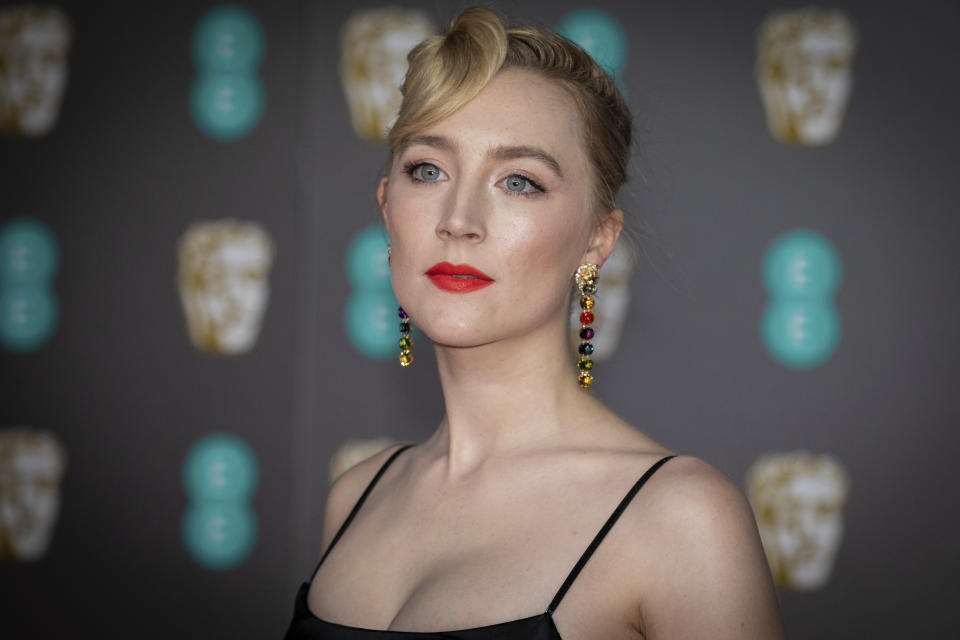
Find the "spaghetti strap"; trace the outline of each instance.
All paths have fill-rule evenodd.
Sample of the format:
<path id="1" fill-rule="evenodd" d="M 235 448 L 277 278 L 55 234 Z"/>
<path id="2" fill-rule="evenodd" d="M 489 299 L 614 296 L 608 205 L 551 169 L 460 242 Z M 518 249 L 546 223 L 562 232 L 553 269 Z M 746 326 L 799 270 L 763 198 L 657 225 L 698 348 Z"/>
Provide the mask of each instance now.
<path id="1" fill-rule="evenodd" d="M 610 516 L 576 564 L 561 586 L 547 609 L 546 614 L 552 614 L 582 569 L 639 490 L 644 484 L 661 466 L 676 455 L 670 455 L 661 459 L 649 468 L 633 486 Z"/>
<path id="2" fill-rule="evenodd" d="M 312 582 L 317 572 L 327 556 L 336 544 L 356 515 L 378 481 L 395 459 L 405 450 L 413 446 L 413 442 L 403 446 L 398 449 L 386 460 L 372 479 L 335 535 L 330 544 L 318 563 L 312 574 L 309 582 Z"/>

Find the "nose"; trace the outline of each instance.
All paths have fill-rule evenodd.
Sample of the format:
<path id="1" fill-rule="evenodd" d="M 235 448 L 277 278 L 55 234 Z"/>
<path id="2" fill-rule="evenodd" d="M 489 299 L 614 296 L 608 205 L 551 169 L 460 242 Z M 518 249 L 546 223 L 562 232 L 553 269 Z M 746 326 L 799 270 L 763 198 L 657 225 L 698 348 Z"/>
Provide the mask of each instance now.
<path id="1" fill-rule="evenodd" d="M 446 204 L 444 213 L 439 220 L 436 229 L 436 235 L 442 240 L 464 240 L 474 243 L 482 241 L 486 235 L 486 210 L 487 204 L 481 194 L 470 194 L 468 189 L 455 189 L 451 191 L 449 200 Z"/>

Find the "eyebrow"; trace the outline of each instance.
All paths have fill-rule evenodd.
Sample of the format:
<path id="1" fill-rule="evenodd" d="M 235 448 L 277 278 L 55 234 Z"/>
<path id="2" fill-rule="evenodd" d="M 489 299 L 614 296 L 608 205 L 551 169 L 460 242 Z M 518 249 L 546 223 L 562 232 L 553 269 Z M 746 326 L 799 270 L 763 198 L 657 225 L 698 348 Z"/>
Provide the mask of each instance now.
<path id="1" fill-rule="evenodd" d="M 489 156 L 499 159 L 507 159 L 530 158 L 538 160 L 548 166 L 561 179 L 563 175 L 559 162 L 550 154 L 541 148 L 526 145 L 514 146 L 506 146 L 502 145 L 493 148 L 488 152 Z M 408 138 L 402 146 L 401 153 L 408 147 L 414 145 L 423 145 L 450 152 L 456 152 L 457 145 L 451 140 L 443 136 L 420 134 L 414 134 Z"/>

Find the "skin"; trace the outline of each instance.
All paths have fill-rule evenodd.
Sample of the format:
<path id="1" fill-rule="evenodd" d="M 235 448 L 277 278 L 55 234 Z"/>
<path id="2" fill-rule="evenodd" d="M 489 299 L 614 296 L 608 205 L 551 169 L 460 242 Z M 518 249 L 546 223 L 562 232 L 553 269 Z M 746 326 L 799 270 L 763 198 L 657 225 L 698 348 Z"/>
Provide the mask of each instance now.
<path id="1" fill-rule="evenodd" d="M 579 556 L 635 481 L 668 451 L 608 410 L 591 392 L 580 389 L 566 336 L 567 308 L 573 272 L 582 261 L 603 264 L 612 251 L 623 221 L 619 210 L 598 218 L 591 198 L 593 174 L 583 143 L 581 118 L 565 89 L 533 72 L 513 69 L 501 71 L 471 102 L 421 134 L 430 137 L 397 151 L 389 176 L 380 185 L 377 196 L 392 243 L 392 279 L 396 295 L 414 322 L 434 341 L 446 413 L 432 437 L 401 455 L 391 466 L 317 574 L 308 594 L 309 609 L 324 620 L 357 627 L 411 631 L 447 631 L 488 625 L 542 614 Z M 696 457 L 680 456 L 666 463 L 642 488 L 581 573 L 552 617 L 564 639 L 784 638 L 777 600 L 750 508 L 742 493 L 722 472 Z M 396 446 L 352 467 L 332 486 L 326 505 L 323 547 L 327 546 L 369 481 Z M 423 273 L 438 261 L 473 264 L 495 280 L 495 284 L 468 294 L 437 289 Z M 557 161 L 562 176 L 540 157 L 507 158 L 496 151 L 518 146 L 537 148 Z M 510 194 L 509 183 L 531 192 L 527 178 L 546 189 L 527 197 Z M 414 175 L 438 179 L 415 183 L 403 167 L 422 162 Z"/>

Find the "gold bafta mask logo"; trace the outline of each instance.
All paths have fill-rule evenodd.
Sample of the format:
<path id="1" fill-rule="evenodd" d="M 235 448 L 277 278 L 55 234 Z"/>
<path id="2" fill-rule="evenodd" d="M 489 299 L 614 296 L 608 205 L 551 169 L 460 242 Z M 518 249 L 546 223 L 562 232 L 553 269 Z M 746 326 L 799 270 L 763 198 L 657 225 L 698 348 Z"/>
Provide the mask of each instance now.
<path id="1" fill-rule="evenodd" d="M 29 137 L 43 136 L 52 129 L 57 119 L 68 76 L 67 56 L 72 40 L 72 29 L 65 15 L 56 7 L 28 5 L 0 8 L 0 133 Z"/>
<path id="2" fill-rule="evenodd" d="M 770 133 L 779 142 L 804 146 L 816 146 L 828 144 L 835 139 L 840 129 L 853 84 L 852 65 L 857 39 L 852 23 L 840 12 L 807 8 L 773 13 L 758 28 L 756 73 Z"/>
<path id="3" fill-rule="evenodd" d="M 64 449 L 51 433 L 24 427 L 0 429 L 0 557 L 21 561 L 40 560 L 46 552 L 53 534 L 60 506 L 60 486 L 66 463 Z"/>
<path id="4" fill-rule="evenodd" d="M 269 296 L 268 276 L 273 262 L 273 244 L 268 235 L 258 224 L 227 219 L 194 223 L 184 232 L 178 243 L 178 288 L 191 341 L 196 348 L 209 354 L 236 355 L 249 351 L 256 342 Z"/>
<path id="5" fill-rule="evenodd" d="M 408 67 L 407 55 L 411 49 L 435 32 L 434 24 L 419 11 L 391 7 L 356 11 L 341 28 L 340 73 L 354 131 L 359 137 L 374 141 L 383 141 L 396 119 L 402 97 L 400 91 Z"/>
<path id="6" fill-rule="evenodd" d="M 747 474 L 747 493 L 755 515 L 766 555 L 775 581 L 779 587 L 800 591 L 822 588 L 829 579 L 843 533 L 843 511 L 849 489 L 848 477 L 840 463 L 830 456 L 797 452 L 767 454 L 754 463 Z"/>
<path id="7" fill-rule="evenodd" d="M 331 458 L 329 465 L 329 479 L 330 485 L 348 469 L 382 451 L 388 447 L 397 443 L 396 439 L 384 437 L 377 438 L 354 439 L 344 442 L 335 452 Z"/>

